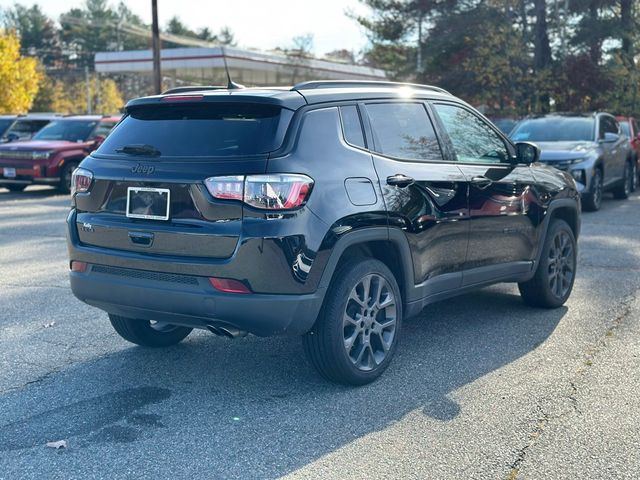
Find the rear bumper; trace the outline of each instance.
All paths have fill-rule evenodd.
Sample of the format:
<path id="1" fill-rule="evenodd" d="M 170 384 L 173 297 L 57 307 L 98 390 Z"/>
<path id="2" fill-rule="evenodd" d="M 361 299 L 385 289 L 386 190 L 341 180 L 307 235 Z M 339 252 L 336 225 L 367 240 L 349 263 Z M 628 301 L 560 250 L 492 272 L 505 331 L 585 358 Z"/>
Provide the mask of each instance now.
<path id="1" fill-rule="evenodd" d="M 308 331 L 314 323 L 322 304 L 325 288 L 312 294 L 300 295 L 232 294 L 217 292 L 204 277 L 173 275 L 129 269 L 90 265 L 85 273 L 70 272 L 71 287 L 75 296 L 82 301 L 110 313 L 127 317 L 163 321 L 196 328 L 205 328 L 209 326 L 229 326 L 260 336 L 267 336 L 280 334 L 299 335 Z"/>

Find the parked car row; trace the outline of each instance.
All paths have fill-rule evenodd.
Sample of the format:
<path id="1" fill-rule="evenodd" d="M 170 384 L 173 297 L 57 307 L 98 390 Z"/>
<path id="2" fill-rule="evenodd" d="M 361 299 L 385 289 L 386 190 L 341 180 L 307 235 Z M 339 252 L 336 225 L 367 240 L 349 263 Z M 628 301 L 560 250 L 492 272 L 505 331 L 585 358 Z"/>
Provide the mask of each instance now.
<path id="1" fill-rule="evenodd" d="M 601 111 L 587 114 L 567 113 L 557 113 L 528 117 L 518 122 L 510 133 L 510 137 L 515 141 L 534 141 L 541 149 L 540 161 L 559 169 L 570 173 L 576 182 L 583 201 L 583 208 L 588 211 L 594 211 L 600 208 L 604 192 L 611 191 L 616 199 L 626 199 L 637 187 L 638 167 L 638 157 L 633 147 L 638 145 L 638 136 L 630 137 L 637 125 L 632 119 L 627 119 L 625 124 L 627 129 L 612 115 Z"/>
<path id="2" fill-rule="evenodd" d="M 62 116 L 60 114 L 50 113 L 34 113 L 25 115 L 4 115 L 0 116 L 0 143 L 4 143 L 22 140 L 28 140 L 35 134 L 50 122 Z"/>
<path id="3" fill-rule="evenodd" d="M 70 193 L 72 173 L 82 160 L 100 145 L 120 118 L 115 116 L 85 115 L 53 117 L 29 140 L 21 140 L 0 144 L 0 187 L 5 187 L 12 191 L 22 191 L 30 184 L 42 184 L 55 186 L 60 192 Z M 15 130 L 16 123 L 24 120 L 17 120 L 10 128 Z"/>

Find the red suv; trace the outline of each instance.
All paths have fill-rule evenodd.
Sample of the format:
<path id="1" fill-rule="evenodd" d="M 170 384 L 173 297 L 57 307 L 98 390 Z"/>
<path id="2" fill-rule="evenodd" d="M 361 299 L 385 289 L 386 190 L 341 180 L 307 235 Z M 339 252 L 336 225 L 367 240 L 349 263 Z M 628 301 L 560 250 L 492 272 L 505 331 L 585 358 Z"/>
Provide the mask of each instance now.
<path id="1" fill-rule="evenodd" d="M 618 116 L 616 118 L 620 125 L 622 131 L 630 140 L 632 150 L 632 154 L 634 157 L 634 163 L 635 171 L 633 189 L 635 191 L 640 180 L 640 126 L 637 120 L 632 117 Z"/>
<path id="2" fill-rule="evenodd" d="M 73 171 L 84 158 L 99 146 L 118 121 L 120 117 L 91 115 L 63 117 L 50 123 L 28 141 L 21 141 L 0 145 L 0 187 L 5 187 L 12 191 L 21 191 L 31 184 L 43 184 L 56 186 L 60 192 L 66 193 L 70 191 L 71 180 Z"/>

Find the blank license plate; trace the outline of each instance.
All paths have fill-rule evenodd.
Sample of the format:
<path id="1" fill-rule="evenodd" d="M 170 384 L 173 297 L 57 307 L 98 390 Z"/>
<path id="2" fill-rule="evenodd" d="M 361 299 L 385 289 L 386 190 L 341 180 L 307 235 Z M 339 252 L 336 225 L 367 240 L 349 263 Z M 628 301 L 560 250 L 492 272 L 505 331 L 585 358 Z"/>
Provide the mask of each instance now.
<path id="1" fill-rule="evenodd" d="M 14 168 L 5 168 L 4 167 L 3 172 L 4 177 L 9 178 L 16 178 L 16 169 Z"/>
<path id="2" fill-rule="evenodd" d="M 128 187 L 127 198 L 126 217 L 135 218 L 157 220 L 169 220 L 170 196 L 170 189 L 139 187 Z"/>

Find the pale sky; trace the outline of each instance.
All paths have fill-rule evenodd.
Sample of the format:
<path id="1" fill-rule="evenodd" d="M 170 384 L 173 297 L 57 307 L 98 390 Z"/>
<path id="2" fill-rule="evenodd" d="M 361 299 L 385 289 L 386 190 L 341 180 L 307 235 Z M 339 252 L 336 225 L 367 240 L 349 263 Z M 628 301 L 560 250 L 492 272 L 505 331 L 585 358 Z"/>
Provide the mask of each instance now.
<path id="1" fill-rule="evenodd" d="M 233 0 L 229 1 L 183 0 L 158 0 L 159 21 L 161 26 L 165 26 L 170 17 L 176 15 L 190 28 L 194 30 L 205 26 L 216 32 L 223 26 L 229 26 L 234 33 L 239 47 L 250 47 L 267 50 L 279 46 L 290 46 L 292 37 L 309 33 L 314 34 L 314 54 L 321 55 L 335 49 L 344 48 L 358 52 L 366 45 L 367 41 L 363 31 L 356 22 L 345 15 L 348 10 L 362 14 L 367 12 L 367 8 L 356 0 L 322 0 L 318 1 L 292 0 Z M 60 14 L 83 4 L 84 0 L 17 0 L 18 3 L 30 6 L 34 3 L 38 3 L 44 12 L 57 21 Z M 151 14 L 151 0 L 126 0 L 125 4 L 146 22 L 150 24 Z M 17 1 L 13 0 L 0 0 L 0 8 L 10 7 Z M 112 4 L 117 4 L 119 0 L 112 0 Z"/>

